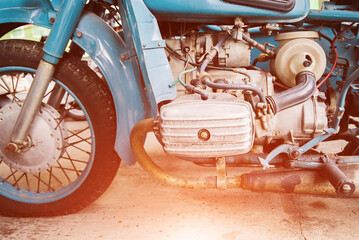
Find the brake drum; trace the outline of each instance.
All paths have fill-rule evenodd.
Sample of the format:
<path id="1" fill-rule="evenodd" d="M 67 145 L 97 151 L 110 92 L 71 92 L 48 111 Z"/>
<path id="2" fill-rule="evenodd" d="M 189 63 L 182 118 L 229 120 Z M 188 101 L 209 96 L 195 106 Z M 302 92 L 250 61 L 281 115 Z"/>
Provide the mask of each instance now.
<path id="1" fill-rule="evenodd" d="M 15 153 L 4 151 L 10 140 L 11 133 L 21 109 L 21 103 L 12 103 L 0 109 L 0 129 L 1 133 L 0 138 L 0 160 L 4 162 L 13 169 L 23 172 L 29 172 L 34 173 L 43 171 L 49 168 L 55 164 L 62 154 L 63 150 L 66 146 L 67 130 L 63 121 L 59 113 L 49 105 L 45 104 L 41 105 L 41 109 L 35 118 L 29 133 L 30 146 L 19 153 Z"/>

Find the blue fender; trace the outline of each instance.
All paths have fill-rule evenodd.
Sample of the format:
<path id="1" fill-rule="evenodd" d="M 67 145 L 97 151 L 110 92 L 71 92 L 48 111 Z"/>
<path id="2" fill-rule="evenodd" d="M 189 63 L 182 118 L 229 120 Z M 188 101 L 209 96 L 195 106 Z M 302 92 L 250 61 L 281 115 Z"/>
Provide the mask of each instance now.
<path id="1" fill-rule="evenodd" d="M 135 124 L 145 118 L 151 116 L 156 110 L 151 109 L 149 102 L 157 102 L 156 99 L 150 99 L 145 93 L 141 85 L 140 75 L 138 70 L 134 71 L 131 61 L 122 61 L 120 55 L 127 51 L 125 42 L 119 35 L 100 18 L 91 12 L 85 12 L 79 22 L 72 40 L 84 50 L 92 59 L 100 69 L 109 86 L 115 104 L 117 121 L 117 129 L 115 146 L 114 147 L 119 156 L 126 164 L 131 165 L 135 163 L 129 141 L 130 132 Z M 26 0 L 6 1 L 2 0 L 0 3 L 0 24 L 17 22 L 22 23 L 29 23 L 47 28 L 51 28 L 52 24 L 50 18 L 56 18 L 56 14 L 62 0 Z"/>

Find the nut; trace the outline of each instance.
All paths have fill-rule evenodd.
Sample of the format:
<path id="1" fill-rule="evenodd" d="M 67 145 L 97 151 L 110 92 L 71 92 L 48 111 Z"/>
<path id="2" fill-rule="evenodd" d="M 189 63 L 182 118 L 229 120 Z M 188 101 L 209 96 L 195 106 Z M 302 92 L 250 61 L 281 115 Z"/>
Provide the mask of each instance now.
<path id="1" fill-rule="evenodd" d="M 17 144 L 16 144 L 12 142 L 10 143 L 5 147 L 5 151 L 8 153 L 13 153 L 17 151 L 18 149 L 18 148 Z"/>

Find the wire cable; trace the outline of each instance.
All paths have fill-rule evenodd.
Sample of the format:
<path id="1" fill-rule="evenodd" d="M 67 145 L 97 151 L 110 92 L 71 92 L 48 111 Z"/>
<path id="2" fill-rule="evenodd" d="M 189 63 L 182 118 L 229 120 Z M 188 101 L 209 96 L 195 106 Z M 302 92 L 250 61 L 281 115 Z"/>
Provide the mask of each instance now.
<path id="1" fill-rule="evenodd" d="M 338 54 L 335 45 L 335 43 L 339 36 L 344 32 L 350 28 L 356 23 L 354 21 L 353 23 L 345 28 L 335 36 L 332 42 L 331 47 L 333 50 L 335 55 L 335 59 L 332 67 L 330 71 L 323 80 L 321 80 L 319 84 L 317 84 L 316 88 L 318 88 L 327 80 L 328 80 L 335 68 L 338 60 Z"/>

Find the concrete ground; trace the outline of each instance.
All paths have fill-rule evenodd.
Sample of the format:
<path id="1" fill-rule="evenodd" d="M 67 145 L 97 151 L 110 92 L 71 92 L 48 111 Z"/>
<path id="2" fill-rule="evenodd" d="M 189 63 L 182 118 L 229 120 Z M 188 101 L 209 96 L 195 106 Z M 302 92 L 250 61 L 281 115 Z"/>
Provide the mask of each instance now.
<path id="1" fill-rule="evenodd" d="M 222 190 L 194 190 L 174 188 L 163 184 L 150 176 L 138 165 L 130 167 L 122 165 L 114 182 L 101 198 L 85 209 L 75 214 L 65 216 L 45 218 L 18 218 L 0 217 L 0 239 L 106 239 L 121 239 L 125 240 L 150 239 L 190 240 L 195 239 L 201 240 L 278 239 L 359 239 L 359 199 L 346 199 L 324 198 L 301 195 L 266 193 L 256 193 L 238 189 Z M 146 145 L 152 157 L 156 158 L 169 172 L 177 172 L 178 175 L 215 174 L 215 169 L 201 167 L 165 155 L 159 145 L 155 143 L 152 136 Z M 228 170 L 230 175 L 239 170 L 236 168 Z"/>

